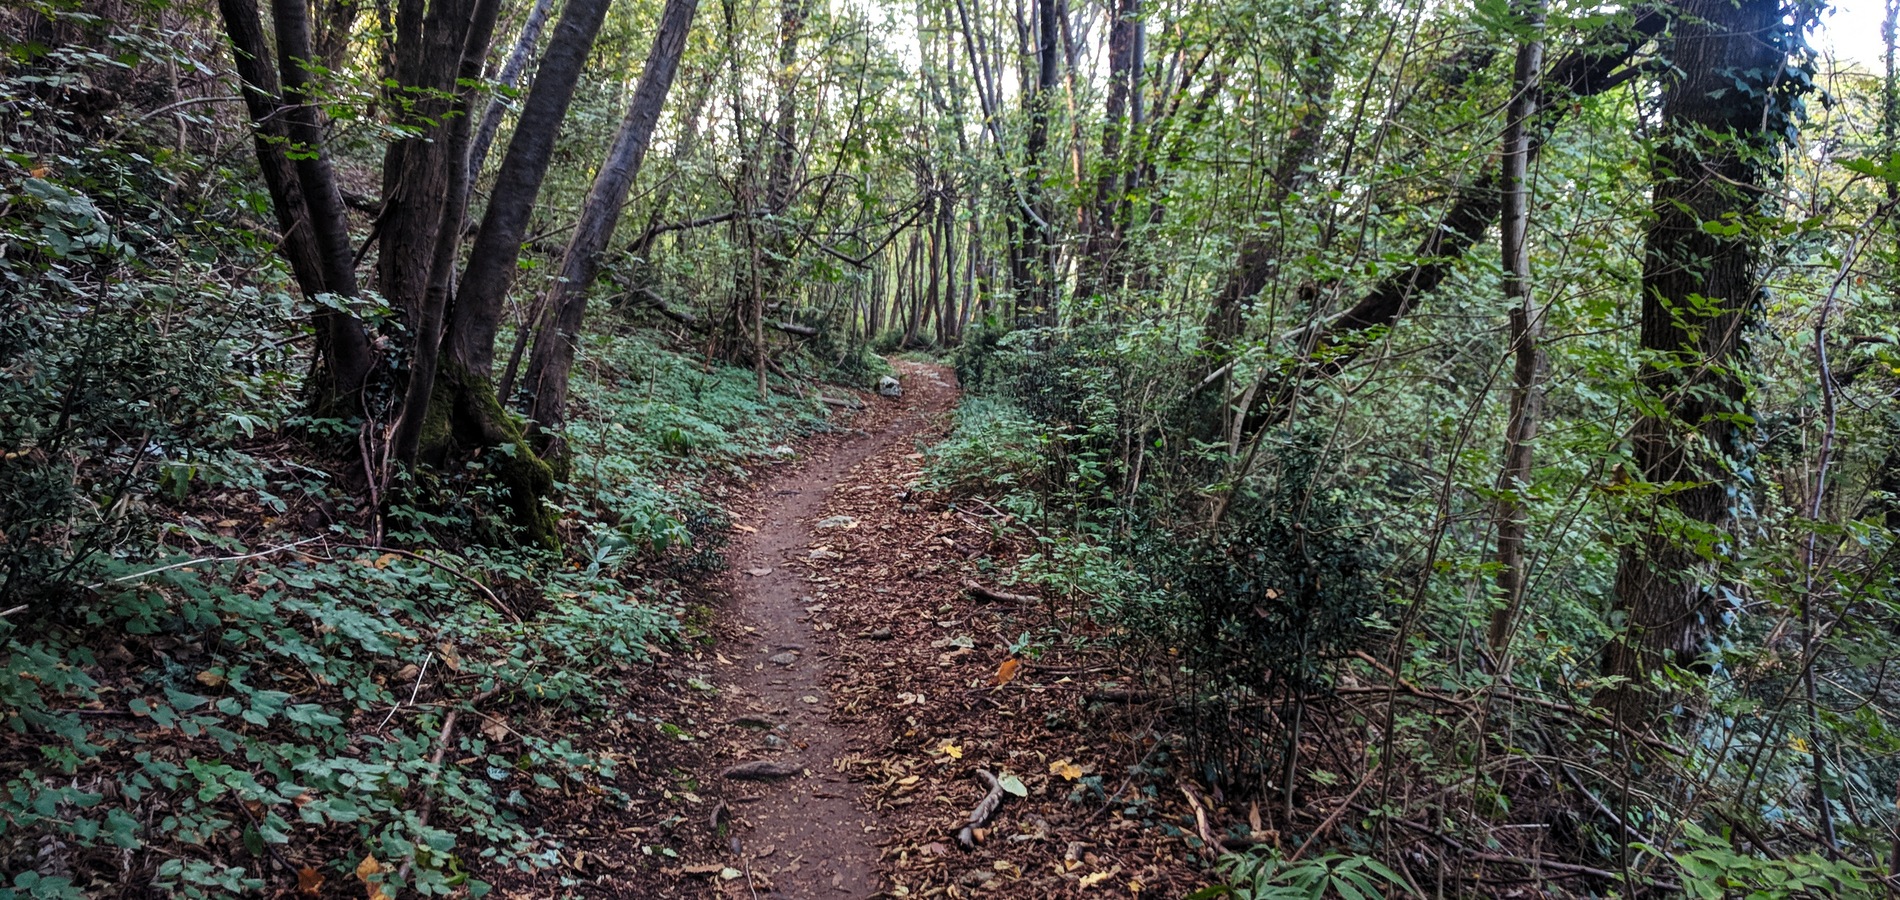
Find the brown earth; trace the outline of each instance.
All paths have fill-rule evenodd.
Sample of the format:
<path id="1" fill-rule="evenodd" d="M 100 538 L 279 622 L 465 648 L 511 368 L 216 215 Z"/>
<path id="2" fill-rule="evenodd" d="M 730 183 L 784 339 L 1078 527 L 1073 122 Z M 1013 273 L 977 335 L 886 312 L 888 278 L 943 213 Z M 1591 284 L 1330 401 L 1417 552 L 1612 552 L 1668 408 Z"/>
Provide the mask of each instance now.
<path id="1" fill-rule="evenodd" d="M 840 423 L 845 430 L 804 441 L 797 459 L 775 464 L 724 499 L 735 523 L 727 573 L 709 585 L 709 640 L 636 676 L 626 719 L 577 730 L 575 742 L 629 759 L 624 809 L 583 796 L 539 810 L 556 866 L 498 879 L 505 897 L 1179 897 L 1204 882 L 1191 813 L 1173 789 L 1155 711 L 1137 704 L 1079 606 L 998 583 L 1032 544 L 1033 532 L 979 501 L 963 504 L 920 487 L 926 447 L 947 432 L 958 393 L 945 367 L 899 362 L 905 393 L 898 401 L 870 396 Z M 967 848 L 956 835 L 987 790 L 979 769 L 1021 783 Z M 774 767 L 765 779 L 726 776 L 745 763 Z"/>

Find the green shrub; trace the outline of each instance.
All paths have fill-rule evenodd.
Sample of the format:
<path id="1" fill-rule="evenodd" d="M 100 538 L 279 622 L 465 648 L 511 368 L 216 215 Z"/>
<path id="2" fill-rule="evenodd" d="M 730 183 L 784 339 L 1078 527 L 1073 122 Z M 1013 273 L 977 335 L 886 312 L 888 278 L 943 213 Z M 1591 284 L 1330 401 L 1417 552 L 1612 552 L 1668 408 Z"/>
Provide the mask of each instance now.
<path id="1" fill-rule="evenodd" d="M 932 489 L 962 492 L 996 490 L 1006 493 L 1041 490 L 1046 473 L 1045 458 L 1050 436 L 1022 411 L 1006 401 L 977 396 L 968 398 L 958 409 L 952 433 L 928 451 L 925 480 Z"/>

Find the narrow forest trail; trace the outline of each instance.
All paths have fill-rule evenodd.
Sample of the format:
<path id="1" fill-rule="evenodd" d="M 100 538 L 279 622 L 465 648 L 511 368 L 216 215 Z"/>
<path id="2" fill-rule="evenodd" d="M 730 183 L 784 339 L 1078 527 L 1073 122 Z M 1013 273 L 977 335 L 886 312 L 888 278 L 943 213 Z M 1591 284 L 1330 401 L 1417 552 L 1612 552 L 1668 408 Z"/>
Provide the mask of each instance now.
<path id="1" fill-rule="evenodd" d="M 725 796 L 733 805 L 735 847 L 757 882 L 782 897 L 869 896 L 878 891 L 879 827 L 842 770 L 851 743 L 847 727 L 833 720 L 834 699 L 828 686 L 836 632 L 823 603 L 814 600 L 812 563 L 834 557 L 831 550 L 812 547 L 824 534 L 856 527 L 851 517 L 823 517 L 832 492 L 861 488 L 856 470 L 884 450 L 909 443 L 940 424 L 957 399 L 949 372 L 941 366 L 898 362 L 905 393 L 885 416 L 875 411 L 851 437 L 816 450 L 815 458 L 767 482 L 753 496 L 755 508 L 735 511 L 735 528 L 745 536 L 732 548 L 725 640 L 720 641 L 721 663 L 730 662 L 733 681 L 723 688 L 734 766 L 725 770 Z M 740 769 L 768 770 L 744 778 Z"/>

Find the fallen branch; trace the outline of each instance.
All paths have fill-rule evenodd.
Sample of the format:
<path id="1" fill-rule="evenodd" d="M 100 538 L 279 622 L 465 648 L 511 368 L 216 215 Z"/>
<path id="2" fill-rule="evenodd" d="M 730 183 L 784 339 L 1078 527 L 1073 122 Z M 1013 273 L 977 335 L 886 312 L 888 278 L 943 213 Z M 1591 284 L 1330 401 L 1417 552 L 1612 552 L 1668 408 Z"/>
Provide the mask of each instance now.
<path id="1" fill-rule="evenodd" d="M 984 586 L 973 581 L 964 581 L 964 587 L 973 598 L 992 602 L 1025 603 L 1032 604 L 1038 602 L 1040 598 L 1029 595 L 1006 592 Z"/>
<path id="2" fill-rule="evenodd" d="M 1625 874 L 1613 871 L 1554 860 L 1529 858 L 1477 850 L 1452 837 L 1423 824 L 1404 819 L 1387 816 L 1390 821 L 1438 840 L 1450 848 L 1475 861 L 1517 865 L 1525 867 L 1534 872 L 1542 870 L 1594 877 L 1625 884 Z M 1673 893 L 1681 891 L 1681 884 L 1663 879 L 1645 878 L 1632 878 L 1633 886 Z M 1346 805 L 1370 816 L 1381 815 L 1369 807 L 1355 802 Z"/>
<path id="3" fill-rule="evenodd" d="M 967 823 L 957 834 L 957 839 L 965 848 L 974 848 L 976 841 L 976 829 L 983 827 L 996 812 L 1000 808 L 1005 792 L 998 778 L 986 770 L 978 769 L 975 775 L 989 786 L 988 794 L 970 811 Z"/>
<path id="4" fill-rule="evenodd" d="M 774 329 L 784 333 L 802 337 L 815 337 L 820 333 L 817 327 L 803 325 L 788 321 L 768 321 L 761 323 L 766 327 Z"/>
<path id="5" fill-rule="evenodd" d="M 1133 705 L 1162 699 L 1159 692 L 1127 689 L 1105 689 L 1088 693 L 1083 697 L 1086 702 Z"/>
<path id="6" fill-rule="evenodd" d="M 430 763 L 431 769 L 439 771 L 451 742 L 461 709 L 457 708 L 449 711 L 444 720 Z M 427 828 L 434 806 L 434 794 L 425 794 L 418 819 L 418 832 Z M 498 694 L 499 688 L 491 688 L 477 694 L 467 702 L 470 709 Z M 413 852 L 407 857 L 399 869 L 396 881 L 406 882 L 415 860 Z"/>
<path id="7" fill-rule="evenodd" d="M 1210 861 L 1229 851 L 1211 829 L 1208 813 L 1193 788 L 1186 783 L 1182 783 L 1179 788 L 1194 812 L 1197 832 L 1203 843 L 1201 854 Z"/>
<path id="8" fill-rule="evenodd" d="M 434 559 L 409 551 L 396 548 L 362 545 L 360 549 L 393 554 L 425 563 L 449 574 L 478 591 L 499 611 L 505 614 L 516 624 L 522 624 L 523 620 L 490 589 L 470 576 Z"/>
<path id="9" fill-rule="evenodd" d="M 108 584 L 122 583 L 165 571 L 199 564 L 233 562 L 259 558 L 321 540 L 325 536 L 317 536 L 247 554 L 221 557 L 204 557 L 181 561 L 87 585 L 86 590 L 96 590 Z M 24 607 L 17 607 L 7 611 L 8 616 Z"/>
<path id="10" fill-rule="evenodd" d="M 736 780 L 770 780 L 798 775 L 804 770 L 800 767 L 769 760 L 759 760 L 739 764 L 728 768 L 723 773 L 726 778 Z"/>
<path id="11" fill-rule="evenodd" d="M 1313 844 L 1333 827 L 1365 787 L 1371 783 L 1372 776 L 1377 769 L 1377 764 L 1366 774 L 1338 806 L 1306 839 L 1287 860 L 1288 865 L 1298 861 Z"/>

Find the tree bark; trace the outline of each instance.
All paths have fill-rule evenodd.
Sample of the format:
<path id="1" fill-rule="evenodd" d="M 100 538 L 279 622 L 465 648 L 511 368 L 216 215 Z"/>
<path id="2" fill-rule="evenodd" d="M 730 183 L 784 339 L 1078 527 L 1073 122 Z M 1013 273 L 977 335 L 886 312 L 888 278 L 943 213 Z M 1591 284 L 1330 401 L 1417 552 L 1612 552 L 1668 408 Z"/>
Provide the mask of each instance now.
<path id="1" fill-rule="evenodd" d="M 1134 79 L 1138 30 L 1146 30 L 1140 18 L 1139 0 L 1116 0 L 1108 41 L 1109 74 L 1107 80 L 1101 143 L 1077 290 L 1077 298 L 1083 301 L 1116 288 L 1122 230 L 1120 226 L 1125 172 L 1131 167 L 1124 158 L 1123 142 Z"/>
<path id="2" fill-rule="evenodd" d="M 586 305 L 586 293 L 599 272 L 601 253 L 607 246 L 650 142 L 675 75 L 698 0 L 667 0 L 657 31 L 625 118 L 589 193 L 546 306 L 550 320 L 537 329 L 526 381 L 533 393 L 528 415 L 540 431 L 545 452 L 558 461 L 565 455 L 558 435 L 564 420 L 568 378 L 573 364 Z"/>
<path id="3" fill-rule="evenodd" d="M 1536 88 L 1543 62 L 1544 0 L 1525 0 L 1519 18 L 1533 35 L 1519 47 L 1514 69 L 1513 90 L 1502 146 L 1503 211 L 1501 217 L 1501 257 L 1504 264 L 1503 293 L 1511 306 L 1509 331 L 1514 364 L 1503 464 L 1499 476 L 1496 522 L 1498 574 L 1496 579 L 1502 605 L 1493 611 L 1487 638 L 1494 653 L 1504 653 L 1523 605 L 1526 580 L 1525 545 L 1527 526 L 1524 496 L 1531 483 L 1533 445 L 1539 425 L 1543 357 L 1538 335 L 1541 318 L 1532 286 L 1529 232 L 1532 189 L 1529 180 L 1530 140 L 1525 128 L 1536 113 Z"/>
<path id="4" fill-rule="evenodd" d="M 441 200 L 429 275 L 419 321 L 415 323 L 410 376 L 405 388 L 401 414 L 392 437 L 392 456 L 406 465 L 416 464 L 425 420 L 430 416 L 443 337 L 443 330 L 450 299 L 468 198 L 469 169 L 464 163 L 470 138 L 474 89 L 465 86 L 457 91 L 454 106 L 448 114 L 443 152 L 447 182 Z M 499 0 L 478 0 L 465 35 L 456 80 L 462 85 L 477 83 L 499 11 Z"/>
<path id="5" fill-rule="evenodd" d="M 1758 318 L 1762 300 L 1760 215 L 1771 201 L 1767 186 L 1776 177 L 1782 130 L 1794 121 L 1780 101 L 1792 87 L 1780 79 L 1791 41 L 1777 0 L 1682 0 L 1672 5 L 1673 33 L 1666 44 L 1673 77 L 1663 85 L 1661 133 L 1652 160 L 1652 217 L 1647 231 L 1642 285 L 1639 388 L 1646 397 L 1630 438 L 1639 472 L 1628 473 L 1647 489 L 1644 536 L 1620 553 L 1612 603 L 1626 624 L 1606 649 L 1603 672 L 1627 680 L 1599 695 L 1596 701 L 1630 726 L 1645 727 L 1661 714 L 1667 694 L 1654 681 L 1669 665 L 1689 665 L 1701 656 L 1718 613 L 1705 583 L 1732 520 L 1747 401 L 1745 332 Z"/>
<path id="6" fill-rule="evenodd" d="M 279 57 L 279 66 L 290 63 L 284 78 L 268 64 L 271 57 L 256 0 L 220 0 L 220 8 L 254 132 L 254 149 L 282 234 L 281 248 L 304 295 L 316 304 L 313 320 L 317 349 L 306 388 L 313 408 L 326 415 L 353 415 L 361 411 L 361 390 L 375 361 L 367 335 L 359 319 L 320 299 L 325 294 L 347 301 L 358 294 L 340 193 L 323 142 L 315 108 L 303 104 L 308 81 L 298 53 L 296 38 L 302 33 L 307 46 L 307 26 L 300 27 L 301 9 L 287 31 L 279 24 L 279 48 L 290 47 L 289 54 Z M 294 95 L 280 95 L 280 82 L 295 87 Z M 300 146 L 297 160 L 291 158 L 292 141 Z M 293 112 L 286 104 L 299 104 Z"/>
<path id="7" fill-rule="evenodd" d="M 1038 324 L 1053 325 L 1056 321 L 1057 309 L 1053 227 L 1044 200 L 1044 157 L 1047 149 L 1050 113 L 1061 69 L 1061 58 L 1056 0 L 1036 0 L 1035 15 L 1037 78 L 1025 101 L 1029 107 L 1030 121 L 1025 143 L 1021 228 L 1029 249 L 1022 274 L 1029 295 L 1031 319 Z"/>
<path id="8" fill-rule="evenodd" d="M 552 8 L 553 0 L 535 0 L 512 49 L 495 80 L 497 86 L 505 90 L 513 89 L 526 69 L 538 43 L 547 18 Z M 499 127 L 505 105 L 502 94 L 498 92 L 489 99 L 468 153 L 468 182 L 467 193 L 472 194 Z"/>
<path id="9" fill-rule="evenodd" d="M 504 156 L 465 267 L 448 327 L 448 361 L 463 372 L 468 383 L 492 380 L 495 343 L 507 294 L 514 282 L 522 246 L 540 190 L 552 158 L 555 141 L 611 0 L 568 0 L 529 91 Z"/>

